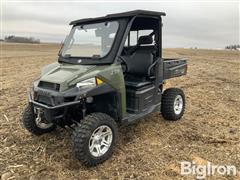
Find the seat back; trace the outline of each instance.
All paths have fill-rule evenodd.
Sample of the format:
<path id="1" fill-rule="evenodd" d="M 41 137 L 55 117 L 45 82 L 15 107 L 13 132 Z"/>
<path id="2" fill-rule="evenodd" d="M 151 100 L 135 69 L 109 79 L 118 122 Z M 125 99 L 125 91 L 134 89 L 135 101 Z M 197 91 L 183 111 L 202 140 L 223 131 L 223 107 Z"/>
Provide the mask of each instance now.
<path id="1" fill-rule="evenodd" d="M 148 75 L 148 69 L 151 65 L 153 62 L 153 55 L 151 51 L 144 49 L 137 49 L 132 55 L 128 56 L 125 57 L 128 69 L 128 73 L 131 74 L 141 75 L 144 76 Z"/>
<path id="2" fill-rule="evenodd" d="M 151 35 L 147 35 L 149 36 L 140 36 L 138 40 L 138 44 L 129 50 L 128 55 L 123 56 L 126 60 L 127 65 L 128 69 L 128 74 L 131 74 L 143 76 L 147 76 L 149 67 L 151 66 L 154 60 L 155 48 L 156 47 L 152 45 L 153 41 L 153 39 Z M 145 46 L 140 46 L 143 45 Z"/>

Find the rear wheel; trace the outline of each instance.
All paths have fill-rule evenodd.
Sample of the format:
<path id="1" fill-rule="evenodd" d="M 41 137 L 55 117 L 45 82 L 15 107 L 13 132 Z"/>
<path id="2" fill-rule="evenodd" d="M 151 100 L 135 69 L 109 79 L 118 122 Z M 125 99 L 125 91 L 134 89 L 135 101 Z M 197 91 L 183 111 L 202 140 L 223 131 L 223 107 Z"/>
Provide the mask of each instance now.
<path id="1" fill-rule="evenodd" d="M 173 121 L 178 120 L 183 116 L 185 108 L 185 97 L 184 93 L 181 89 L 175 88 L 170 88 L 165 90 L 162 96 L 162 100 L 161 111 L 163 117 L 167 120 L 171 120 Z"/>
<path id="2" fill-rule="evenodd" d="M 112 154 L 114 146 L 116 142 L 117 136 L 117 125 L 115 121 L 111 117 L 106 114 L 100 113 L 93 113 L 85 117 L 85 119 L 81 121 L 79 125 L 75 130 L 73 136 L 73 150 L 77 159 L 81 161 L 84 164 L 88 166 L 94 166 L 107 160 Z"/>
<path id="3" fill-rule="evenodd" d="M 52 131 L 56 128 L 56 125 L 52 123 L 48 123 L 44 121 L 44 118 L 40 111 L 36 114 L 34 112 L 33 107 L 29 104 L 28 104 L 25 109 L 23 115 L 22 119 L 23 125 L 29 132 L 35 135 L 41 135 L 45 133 L 48 133 Z"/>

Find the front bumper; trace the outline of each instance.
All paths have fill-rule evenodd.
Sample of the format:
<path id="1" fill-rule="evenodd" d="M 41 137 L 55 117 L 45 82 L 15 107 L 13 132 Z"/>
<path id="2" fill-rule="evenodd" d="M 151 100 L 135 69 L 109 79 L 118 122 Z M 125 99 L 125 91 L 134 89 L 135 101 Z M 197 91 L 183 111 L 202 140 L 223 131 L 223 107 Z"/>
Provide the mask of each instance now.
<path id="1" fill-rule="evenodd" d="M 64 121 L 70 121 L 67 117 L 67 113 L 70 111 L 68 110 L 76 107 L 77 109 L 81 111 L 82 104 L 84 99 L 83 96 L 77 88 L 73 88 L 66 91 L 67 92 L 62 92 L 54 91 L 37 87 L 35 87 L 35 88 L 28 92 L 28 98 L 29 104 L 34 108 L 34 112 L 38 108 L 44 111 L 45 120 L 48 122 L 59 124 L 64 124 Z"/>
<path id="2" fill-rule="evenodd" d="M 59 105 L 53 106 L 48 105 L 38 102 L 34 100 L 33 99 L 31 93 L 28 94 L 28 99 L 29 103 L 30 103 L 37 107 L 49 110 L 54 110 L 62 108 L 71 106 L 81 103 L 81 101 L 79 100 L 76 101 L 63 103 Z"/>
<path id="3" fill-rule="evenodd" d="M 112 88 L 104 83 L 104 84 L 98 86 L 90 89 L 81 89 L 81 90 L 76 87 L 71 88 L 63 92 L 55 91 L 38 87 L 34 87 L 32 91 L 28 93 L 28 99 L 30 104 L 35 108 L 40 108 L 45 111 L 44 112 L 45 117 L 48 122 L 52 122 L 57 121 L 55 122 L 64 121 L 69 121 L 69 114 L 75 115 L 75 116 L 83 118 L 85 116 L 86 108 L 86 103 L 85 99 L 88 97 L 94 97 L 94 96 L 110 92 L 114 91 L 113 90 Z M 81 113 L 80 115 L 78 114 Z"/>

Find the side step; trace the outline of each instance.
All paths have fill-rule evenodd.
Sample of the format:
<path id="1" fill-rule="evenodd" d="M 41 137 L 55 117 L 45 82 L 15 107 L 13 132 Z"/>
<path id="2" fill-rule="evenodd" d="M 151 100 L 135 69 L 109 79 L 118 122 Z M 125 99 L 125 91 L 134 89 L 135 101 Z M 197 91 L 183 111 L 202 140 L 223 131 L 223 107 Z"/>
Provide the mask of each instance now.
<path id="1" fill-rule="evenodd" d="M 160 109 L 161 103 L 157 104 L 152 106 L 147 110 L 143 112 L 137 114 L 131 113 L 129 113 L 127 117 L 123 118 L 121 123 L 122 125 L 126 125 L 136 122 L 136 121 L 141 119 L 142 118 L 143 118 L 149 114 L 153 112 L 159 111 L 160 113 Z"/>

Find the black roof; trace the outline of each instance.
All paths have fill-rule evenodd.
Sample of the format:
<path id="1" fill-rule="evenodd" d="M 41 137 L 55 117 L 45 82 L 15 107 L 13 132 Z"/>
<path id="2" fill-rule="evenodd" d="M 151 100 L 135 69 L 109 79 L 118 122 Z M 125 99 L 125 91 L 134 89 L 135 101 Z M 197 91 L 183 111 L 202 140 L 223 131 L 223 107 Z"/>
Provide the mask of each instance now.
<path id="1" fill-rule="evenodd" d="M 135 11 L 130 11 L 126 12 L 113 14 L 109 14 L 105 16 L 94 18 L 88 18 L 77 20 L 70 22 L 70 26 L 71 25 L 82 23 L 86 23 L 96 21 L 106 20 L 118 18 L 127 17 L 131 17 L 139 15 L 156 16 L 163 16 L 167 15 L 163 12 L 152 11 L 142 10 L 133 10 Z"/>

